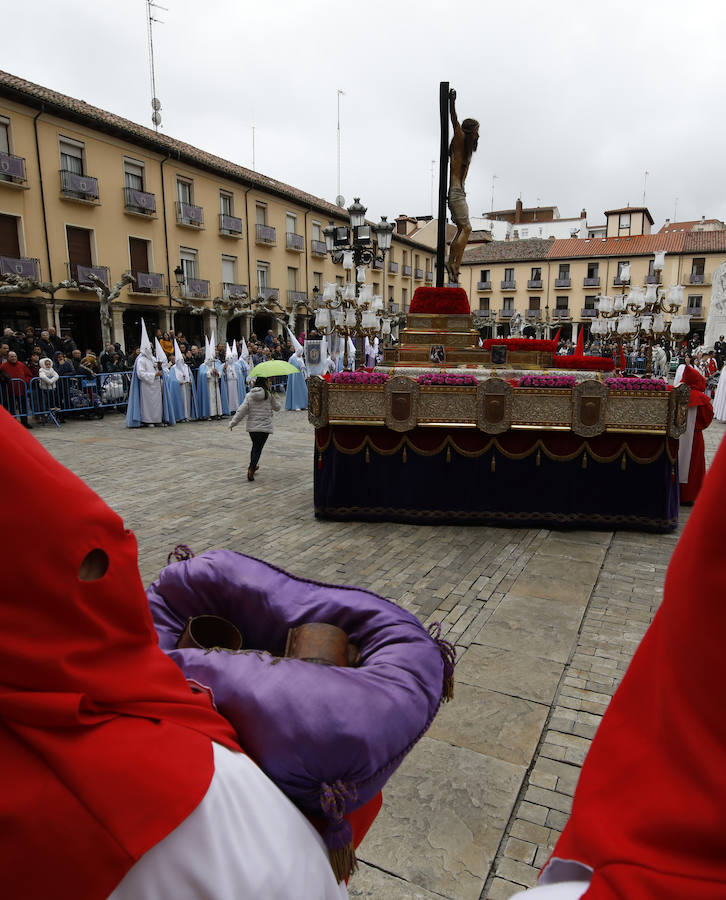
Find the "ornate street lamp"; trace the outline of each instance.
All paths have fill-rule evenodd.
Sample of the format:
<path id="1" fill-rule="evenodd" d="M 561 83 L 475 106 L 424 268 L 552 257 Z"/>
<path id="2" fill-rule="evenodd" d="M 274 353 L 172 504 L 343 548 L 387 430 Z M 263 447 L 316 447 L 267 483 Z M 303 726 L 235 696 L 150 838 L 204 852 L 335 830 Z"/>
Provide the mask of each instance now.
<path id="1" fill-rule="evenodd" d="M 334 263 L 341 263 L 348 274 L 348 280 L 343 286 L 327 282 L 321 295 L 317 288 L 313 288 L 313 297 L 316 329 L 324 335 L 337 334 L 344 338 L 344 367 L 348 367 L 348 339 L 352 336 L 365 336 L 372 340 L 379 334 L 390 335 L 391 323 L 387 315 L 382 297 L 378 295 L 374 296 L 372 286 L 365 284 L 365 269 L 376 261 L 383 264 L 386 252 L 390 249 L 394 227 L 383 215 L 379 224 L 371 225 L 365 220 L 366 208 L 357 196 L 349 208 L 350 226 L 337 226 L 332 220 L 323 231 L 327 251 Z M 356 272 L 355 280 L 350 280 L 353 268 Z"/>
<path id="2" fill-rule="evenodd" d="M 647 344 L 646 373 L 649 377 L 652 372 L 652 349 L 654 340 L 682 337 L 690 331 L 690 316 L 679 312 L 683 302 L 684 288 L 680 285 L 673 285 L 667 290 L 659 284 L 664 264 L 665 252 L 655 253 L 653 269 L 656 275 L 656 283 L 646 284 L 645 288 L 631 286 L 627 296 L 625 292 L 630 285 L 630 264 L 623 265 L 620 273 L 621 293 L 614 297 L 598 295 L 596 306 L 599 315 L 591 324 L 590 333 L 602 336 L 610 335 L 616 339 L 621 350 L 623 341 L 641 340 Z M 670 321 L 665 320 L 666 315 L 671 316 Z"/>

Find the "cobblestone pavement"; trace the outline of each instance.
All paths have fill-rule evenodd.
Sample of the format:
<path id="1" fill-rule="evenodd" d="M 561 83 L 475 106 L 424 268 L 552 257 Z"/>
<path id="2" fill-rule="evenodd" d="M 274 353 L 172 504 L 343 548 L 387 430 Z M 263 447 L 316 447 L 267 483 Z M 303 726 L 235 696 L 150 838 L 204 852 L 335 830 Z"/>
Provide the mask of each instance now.
<path id="1" fill-rule="evenodd" d="M 245 480 L 250 440 L 241 428 L 230 433 L 223 422 L 192 423 L 171 428 L 126 430 L 123 417 L 114 413 L 97 422 L 71 422 L 59 429 L 37 426 L 32 433 L 62 462 L 78 474 L 120 514 L 139 539 L 139 567 L 145 584 L 155 578 L 175 544 L 186 543 L 197 553 L 220 546 L 248 552 L 305 577 L 364 587 L 395 600 L 426 623 L 438 621 L 458 649 L 456 695 L 386 786 L 383 809 L 359 851 L 360 869 L 350 883 L 350 896 L 403 900 L 506 898 L 533 882 L 567 819 L 581 763 L 608 702 L 660 602 L 666 567 L 689 510 L 682 510 L 679 533 L 665 536 L 640 533 L 318 522 L 312 514 L 312 430 L 303 411 L 277 414 L 276 430 L 266 446 L 255 482 Z M 705 434 L 709 462 L 726 427 L 715 422 Z"/>

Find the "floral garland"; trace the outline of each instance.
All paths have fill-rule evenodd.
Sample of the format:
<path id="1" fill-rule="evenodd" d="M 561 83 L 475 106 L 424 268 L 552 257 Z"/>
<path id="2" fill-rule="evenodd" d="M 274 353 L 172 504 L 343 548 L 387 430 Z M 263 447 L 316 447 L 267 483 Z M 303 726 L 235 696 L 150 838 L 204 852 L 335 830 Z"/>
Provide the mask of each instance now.
<path id="1" fill-rule="evenodd" d="M 566 375 L 525 375 L 519 381 L 519 387 L 537 387 L 560 388 L 570 389 L 575 386 L 576 380 L 574 376 Z"/>
<path id="2" fill-rule="evenodd" d="M 611 390 L 648 391 L 666 391 L 667 387 L 666 383 L 660 379 L 628 377 L 620 377 L 618 378 L 609 378 L 605 380 L 605 385 Z"/>
<path id="3" fill-rule="evenodd" d="M 409 313 L 447 315 L 470 315 L 470 308 L 467 293 L 463 288 L 456 288 L 418 287 L 415 292 L 410 304 Z"/>
<path id="4" fill-rule="evenodd" d="M 420 374 L 417 378 L 417 382 L 422 385 L 468 385 L 472 386 L 477 384 L 477 379 L 473 375 L 467 374 L 448 374 L 426 373 Z"/>
<path id="5" fill-rule="evenodd" d="M 330 378 L 330 383 L 336 384 L 357 385 L 382 385 L 388 380 L 389 376 L 385 373 L 381 373 L 361 371 L 354 371 L 352 372 L 345 371 L 332 374 Z"/>

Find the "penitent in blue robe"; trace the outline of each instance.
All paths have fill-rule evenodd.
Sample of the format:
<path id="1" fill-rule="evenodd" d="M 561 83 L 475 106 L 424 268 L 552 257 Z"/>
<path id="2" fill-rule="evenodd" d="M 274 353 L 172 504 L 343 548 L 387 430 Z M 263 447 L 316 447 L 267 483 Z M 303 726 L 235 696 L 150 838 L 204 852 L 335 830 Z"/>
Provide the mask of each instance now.
<path id="1" fill-rule="evenodd" d="M 175 366 L 171 366 L 169 375 L 170 391 L 175 416 L 177 423 L 188 419 L 182 392 L 183 387 L 177 379 Z M 198 418 L 197 407 L 196 388 L 193 375 L 189 383 L 191 388 L 190 409 L 190 415 L 189 420 L 194 420 Z"/>
<path id="2" fill-rule="evenodd" d="M 126 421 L 127 427 L 133 428 L 142 426 L 142 417 L 140 390 L 140 384 L 135 365 L 129 389 Z M 176 418 L 170 384 L 170 377 L 167 371 L 163 371 L 162 376 L 162 421 L 168 425 L 176 425 Z"/>
<path id="3" fill-rule="evenodd" d="M 287 387 L 285 405 L 285 409 L 290 410 L 295 410 L 306 409 L 308 405 L 308 392 L 307 385 L 302 370 L 303 363 L 295 354 L 289 359 L 289 363 L 301 371 L 297 373 L 287 375 Z"/>
<path id="4" fill-rule="evenodd" d="M 199 368 L 197 374 L 197 389 L 196 393 L 197 403 L 197 412 L 199 418 L 207 418 L 214 413 L 210 409 L 209 391 L 207 379 L 207 368 L 206 364 L 202 364 Z M 221 362 L 216 361 L 215 366 L 220 374 L 220 378 L 218 381 L 220 395 L 222 416 L 229 416 L 229 407 L 226 394 L 226 390 L 223 389 L 222 376 L 223 375 Z"/>

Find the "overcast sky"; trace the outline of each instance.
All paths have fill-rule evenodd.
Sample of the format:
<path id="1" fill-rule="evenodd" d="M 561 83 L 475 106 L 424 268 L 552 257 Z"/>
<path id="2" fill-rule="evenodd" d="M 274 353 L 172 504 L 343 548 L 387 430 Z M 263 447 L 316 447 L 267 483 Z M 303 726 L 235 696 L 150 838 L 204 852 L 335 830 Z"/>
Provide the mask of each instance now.
<path id="1" fill-rule="evenodd" d="M 481 138 L 466 181 L 470 212 L 475 216 L 493 208 L 511 208 L 519 195 L 525 205 L 557 205 L 562 216 L 576 216 L 584 206 L 591 223 L 603 222 L 603 210 L 642 203 L 646 169 L 646 202 L 659 228 L 664 219 L 726 218 L 726 113 L 724 109 L 726 4 L 721 1 L 636 0 L 524 2 L 374 0 L 364 3 L 323 0 L 158 0 L 168 11 L 157 9 L 154 31 L 157 94 L 162 103 L 164 133 L 252 168 L 252 129 L 255 125 L 255 170 L 334 202 L 337 192 L 337 90 L 341 88 L 341 190 L 347 204 L 360 195 L 371 217 L 432 213 L 432 160 L 438 173 L 439 124 L 438 103 L 439 81 L 448 81 L 458 91 L 458 115 L 480 120 Z M 24 39 L 4 42 L 0 65 L 7 71 L 151 127 L 145 0 L 25 0 L 12 6 L 12 32 Z"/>

